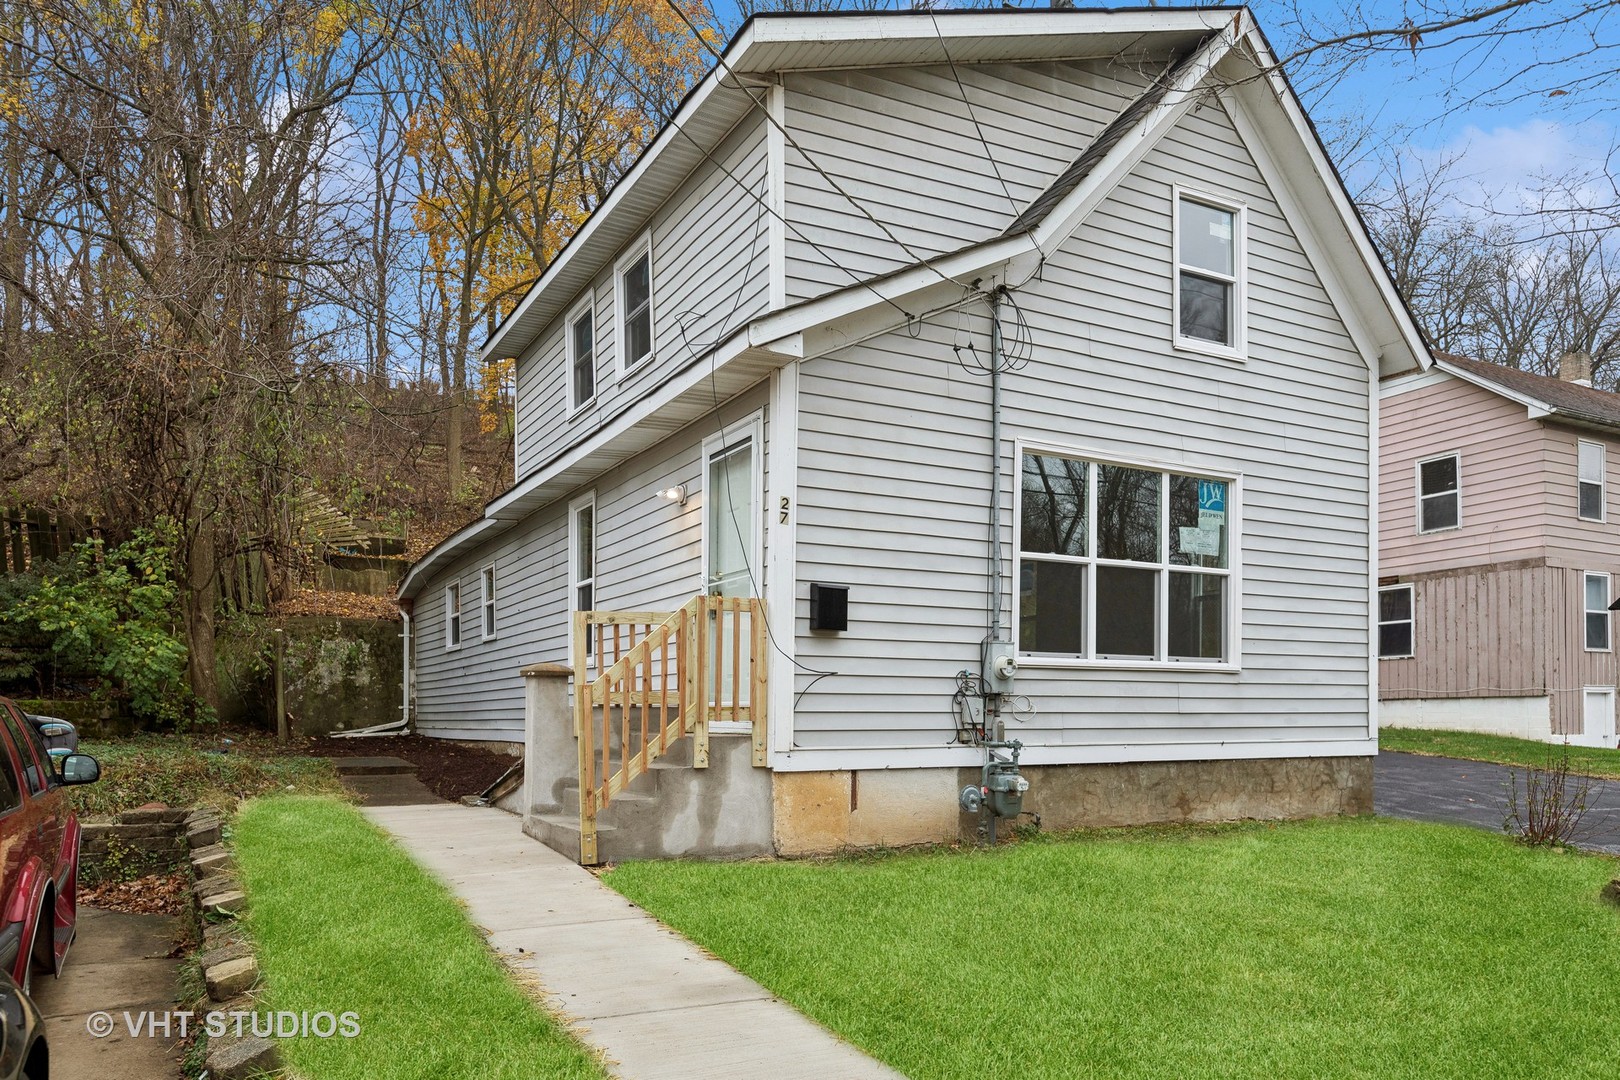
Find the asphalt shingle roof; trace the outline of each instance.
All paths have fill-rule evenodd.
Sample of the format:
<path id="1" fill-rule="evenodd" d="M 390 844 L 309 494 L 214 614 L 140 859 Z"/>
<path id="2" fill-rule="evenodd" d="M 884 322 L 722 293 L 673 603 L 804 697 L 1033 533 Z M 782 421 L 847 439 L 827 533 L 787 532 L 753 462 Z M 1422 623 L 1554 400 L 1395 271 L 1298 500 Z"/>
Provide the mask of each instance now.
<path id="1" fill-rule="evenodd" d="M 1520 395 L 1542 402 L 1564 417 L 1620 429 L 1620 395 L 1551 377 L 1436 351 L 1436 358 L 1449 365 Z"/>

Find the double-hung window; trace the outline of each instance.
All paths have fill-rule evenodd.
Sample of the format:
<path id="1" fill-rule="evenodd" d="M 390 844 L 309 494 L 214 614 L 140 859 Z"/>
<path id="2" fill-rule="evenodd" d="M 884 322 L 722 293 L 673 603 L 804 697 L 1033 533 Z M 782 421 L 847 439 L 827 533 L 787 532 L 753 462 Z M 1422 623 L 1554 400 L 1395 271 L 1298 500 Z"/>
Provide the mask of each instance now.
<path id="1" fill-rule="evenodd" d="M 481 636 L 486 640 L 496 637 L 495 576 L 495 567 L 491 565 L 483 568 L 480 574 Z"/>
<path id="2" fill-rule="evenodd" d="M 1454 529 L 1460 527 L 1460 455 L 1452 453 L 1420 461 L 1417 466 L 1418 512 L 1418 532 L 1425 533 Z"/>
<path id="3" fill-rule="evenodd" d="M 596 549 L 594 492 L 574 501 L 570 508 L 569 546 L 570 588 L 569 597 L 570 611 L 590 611 L 595 609 L 595 591 L 594 586 Z M 590 635 L 586 637 L 586 656 L 592 655 Z"/>
<path id="4" fill-rule="evenodd" d="M 1018 651 L 1028 658 L 1106 662 L 1227 663 L 1232 659 L 1232 589 L 1231 542 L 1234 483 L 1229 479 L 1103 462 L 1041 451 L 1026 451 L 1023 455 L 1019 511 Z"/>
<path id="5" fill-rule="evenodd" d="M 596 362 L 594 309 L 588 300 L 569 316 L 567 323 L 567 354 L 570 384 L 570 410 L 575 411 L 583 408 L 595 398 Z"/>
<path id="6" fill-rule="evenodd" d="M 1610 574 L 1601 572 L 1586 572 L 1584 576 L 1583 590 L 1584 600 L 1584 628 L 1585 650 L 1597 652 L 1608 652 L 1611 648 Z"/>
<path id="7" fill-rule="evenodd" d="M 1241 358 L 1245 343 L 1244 292 L 1244 217 L 1241 205 L 1177 191 L 1175 202 L 1175 267 L 1176 343 L 1178 347 Z"/>
<path id="8" fill-rule="evenodd" d="M 1378 637 L 1379 657 L 1385 659 L 1413 657 L 1414 653 L 1414 587 L 1408 583 L 1381 588 L 1378 593 L 1379 607 Z"/>
<path id="9" fill-rule="evenodd" d="M 629 372 L 651 357 L 653 347 L 652 314 L 651 234 L 641 240 L 617 266 L 618 346 L 621 372 Z"/>
<path id="10" fill-rule="evenodd" d="M 1605 520 L 1605 490 L 1606 450 L 1604 444 L 1585 440 L 1578 440 L 1578 517 L 1584 520 L 1600 522 Z"/>
<path id="11" fill-rule="evenodd" d="M 445 649 L 459 648 L 462 641 L 462 619 L 460 589 L 459 583 L 450 583 L 445 590 L 446 623 L 445 628 Z"/>

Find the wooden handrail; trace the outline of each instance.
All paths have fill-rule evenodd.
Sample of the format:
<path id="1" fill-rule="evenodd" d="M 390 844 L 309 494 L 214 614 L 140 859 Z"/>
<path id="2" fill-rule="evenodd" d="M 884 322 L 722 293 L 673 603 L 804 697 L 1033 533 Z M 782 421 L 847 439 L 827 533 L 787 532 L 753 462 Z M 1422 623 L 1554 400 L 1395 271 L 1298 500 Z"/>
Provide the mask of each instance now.
<path id="1" fill-rule="evenodd" d="M 764 766 L 768 691 L 764 650 L 769 645 L 762 602 L 758 598 L 698 595 L 673 613 L 584 611 L 575 613 L 572 640 L 575 671 L 586 673 L 576 681 L 574 700 L 580 786 L 581 863 L 597 864 L 597 814 L 682 737 L 693 736 L 693 767 L 706 768 L 709 763 L 709 725 L 720 720 L 751 725 L 753 765 Z M 616 770 L 611 747 L 615 709 L 618 713 L 620 746 Z M 599 673 L 591 679 L 586 657 L 592 658 Z M 746 616 L 749 626 L 746 640 L 742 624 Z"/>

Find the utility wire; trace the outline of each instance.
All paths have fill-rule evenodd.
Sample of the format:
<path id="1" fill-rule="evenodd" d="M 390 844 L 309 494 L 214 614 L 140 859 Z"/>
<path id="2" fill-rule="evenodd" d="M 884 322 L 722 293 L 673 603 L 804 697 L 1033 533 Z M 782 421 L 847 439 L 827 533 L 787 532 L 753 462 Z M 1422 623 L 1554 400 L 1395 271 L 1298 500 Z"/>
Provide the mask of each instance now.
<path id="1" fill-rule="evenodd" d="M 951 73 L 989 163 L 1010 205 L 1014 219 L 1022 212 L 1014 198 L 983 132 L 942 33 L 932 6 L 928 6 L 927 10 Z"/>

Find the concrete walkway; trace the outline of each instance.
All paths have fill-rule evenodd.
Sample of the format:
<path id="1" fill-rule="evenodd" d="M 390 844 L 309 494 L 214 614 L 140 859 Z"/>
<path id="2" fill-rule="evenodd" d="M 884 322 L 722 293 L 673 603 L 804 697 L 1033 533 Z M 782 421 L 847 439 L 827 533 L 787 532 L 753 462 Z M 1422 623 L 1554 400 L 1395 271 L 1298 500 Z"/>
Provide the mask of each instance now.
<path id="1" fill-rule="evenodd" d="M 773 1080 L 897 1080 L 900 1075 L 827 1032 L 753 982 L 648 916 L 574 863 L 521 833 L 517 818 L 502 811 L 440 802 L 434 805 L 365 807 L 366 816 L 393 834 L 419 863 L 448 882 L 499 953 L 535 976 L 553 1006 L 571 1020 L 576 1034 L 616 1063 L 616 1075 L 633 1080 L 715 1080 L 769 1077 Z"/>
<path id="2" fill-rule="evenodd" d="M 1507 809 L 1511 769 L 1506 766 L 1468 760 L 1381 751 L 1375 761 L 1375 813 L 1386 816 L 1470 825 L 1501 832 Z M 1589 807 L 1574 841 L 1579 847 L 1620 855 L 1620 781 L 1593 780 L 1587 802 Z M 1517 770 L 1521 801 L 1524 788 L 1524 769 Z"/>
<path id="3" fill-rule="evenodd" d="M 124 1013 L 136 1017 L 144 1011 L 162 1015 L 176 1009 L 178 959 L 169 958 L 181 923 L 175 916 L 124 914 L 79 905 L 77 935 L 60 978 L 35 975 L 32 995 L 44 1018 L 52 1075 L 73 1078 L 105 1077 L 109 1080 L 171 1080 L 180 1075 L 181 1049 L 177 1031 L 171 1036 L 148 1034 L 141 1021 L 142 1035 L 131 1034 Z M 87 1030 L 88 1017 L 101 1011 L 112 1016 L 111 1033 L 97 1039 Z"/>

